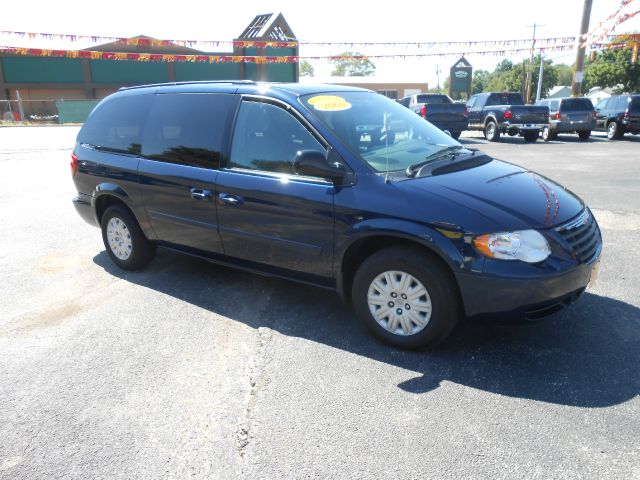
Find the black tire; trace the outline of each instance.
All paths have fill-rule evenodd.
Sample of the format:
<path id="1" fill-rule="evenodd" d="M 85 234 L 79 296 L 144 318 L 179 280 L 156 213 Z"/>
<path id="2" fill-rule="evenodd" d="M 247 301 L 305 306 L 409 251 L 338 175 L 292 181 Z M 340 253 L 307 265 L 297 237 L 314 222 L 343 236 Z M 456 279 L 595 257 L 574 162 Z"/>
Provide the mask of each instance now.
<path id="1" fill-rule="evenodd" d="M 591 133 L 591 131 L 582 131 L 578 132 L 579 139 L 582 141 L 586 141 L 589 140 Z"/>
<path id="2" fill-rule="evenodd" d="M 531 143 L 536 142 L 539 136 L 539 130 L 535 130 L 533 131 L 527 131 L 523 133 L 524 141 L 528 143 Z"/>
<path id="3" fill-rule="evenodd" d="M 494 121 L 490 121 L 486 123 L 484 131 L 484 135 L 487 140 L 491 142 L 498 142 L 500 139 L 500 133 L 497 127 L 497 125 Z"/>
<path id="4" fill-rule="evenodd" d="M 606 130 L 607 134 L 607 139 L 609 140 L 613 140 L 620 139 L 622 136 L 620 129 L 621 130 L 619 125 L 616 121 L 612 121 L 607 124 Z"/>
<path id="5" fill-rule="evenodd" d="M 555 134 L 547 127 L 542 128 L 541 136 L 543 140 L 543 141 L 547 142 L 552 140 L 556 138 L 556 134 Z"/>
<path id="6" fill-rule="evenodd" d="M 143 268 L 151 262 L 155 255 L 155 247 L 145 236 L 140 228 L 138 223 L 128 209 L 120 205 L 112 205 L 103 213 L 101 221 L 102 237 L 107 252 L 113 262 L 119 267 L 125 270 L 135 270 Z M 116 235 L 121 234 L 121 237 L 116 236 L 114 241 L 118 242 L 121 247 L 118 253 L 113 250 L 118 249 L 117 245 L 113 247 L 110 245 L 108 235 L 109 225 L 112 219 L 113 219 L 118 229 Z M 130 240 L 130 248 L 127 248 L 128 240 Z"/>
<path id="7" fill-rule="evenodd" d="M 461 134 L 461 132 L 457 131 L 453 131 L 455 132 L 451 132 L 451 137 L 456 140 L 458 140 Z"/>
<path id="8" fill-rule="evenodd" d="M 456 324 L 460 316 L 461 309 L 458 291 L 450 271 L 437 259 L 428 252 L 416 248 L 406 247 L 389 247 L 374 254 L 363 262 L 355 274 L 352 289 L 352 302 L 357 316 L 376 337 L 388 345 L 403 349 L 414 349 L 436 345 L 447 337 Z M 414 300 L 400 298 L 403 289 L 398 288 L 400 293 L 393 292 L 389 295 L 396 295 L 396 302 L 431 302 L 431 313 L 420 331 L 418 323 L 407 321 L 417 333 L 403 335 L 389 330 L 389 322 L 401 315 L 408 315 L 409 309 L 406 304 L 382 305 L 377 308 L 396 309 L 391 315 L 382 320 L 388 326 L 384 326 L 376 320 L 370 310 L 368 296 L 370 288 L 376 289 L 373 283 L 379 275 L 392 271 L 408 274 L 423 285 L 428 295 Z M 386 303 L 391 297 L 380 295 L 381 303 Z M 397 320 L 396 331 L 402 330 L 402 321 Z M 414 312 L 418 311 L 418 304 L 414 303 Z"/>

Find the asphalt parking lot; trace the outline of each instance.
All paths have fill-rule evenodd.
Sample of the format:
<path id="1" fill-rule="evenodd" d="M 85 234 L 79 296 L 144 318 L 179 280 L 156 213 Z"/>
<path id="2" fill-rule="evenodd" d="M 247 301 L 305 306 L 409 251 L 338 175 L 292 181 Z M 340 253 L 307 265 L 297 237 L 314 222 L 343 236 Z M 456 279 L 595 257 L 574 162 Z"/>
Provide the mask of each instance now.
<path id="1" fill-rule="evenodd" d="M 461 142 L 502 159 L 528 167 L 564 184 L 588 202 L 600 224 L 605 244 L 598 280 L 575 306 L 549 319 L 529 326 L 461 325 L 438 350 L 427 352 L 401 352 L 377 343 L 333 293 L 224 268 L 162 251 L 148 269 L 130 274 L 118 270 L 109 261 L 98 230 L 82 222 L 70 203 L 75 192 L 68 165 L 77 127 L 0 128 L 0 208 L 3 225 L 0 241 L 1 298 L 0 325 L 0 479 L 250 478 L 503 478 L 507 479 L 588 478 L 640 479 L 640 179 L 640 135 L 612 143 L 597 134 L 587 144 L 570 135 L 548 143 L 525 144 L 519 137 L 489 144 L 477 133 L 464 133 Z"/>

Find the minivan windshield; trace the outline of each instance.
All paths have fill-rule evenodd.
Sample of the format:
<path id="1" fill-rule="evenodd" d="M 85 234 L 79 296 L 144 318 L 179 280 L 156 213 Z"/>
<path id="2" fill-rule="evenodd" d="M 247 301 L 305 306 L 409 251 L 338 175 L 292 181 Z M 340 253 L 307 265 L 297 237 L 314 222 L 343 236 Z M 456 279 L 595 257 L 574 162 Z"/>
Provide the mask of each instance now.
<path id="1" fill-rule="evenodd" d="M 437 152 L 448 150 L 452 146 L 462 147 L 459 143 L 424 119 L 405 107 L 377 93 L 364 91 L 352 92 L 328 92 L 301 96 L 300 100 L 308 110 L 330 129 L 355 153 L 377 172 L 388 172 L 406 171 L 407 167 L 423 162 L 427 157 L 437 159 Z"/>

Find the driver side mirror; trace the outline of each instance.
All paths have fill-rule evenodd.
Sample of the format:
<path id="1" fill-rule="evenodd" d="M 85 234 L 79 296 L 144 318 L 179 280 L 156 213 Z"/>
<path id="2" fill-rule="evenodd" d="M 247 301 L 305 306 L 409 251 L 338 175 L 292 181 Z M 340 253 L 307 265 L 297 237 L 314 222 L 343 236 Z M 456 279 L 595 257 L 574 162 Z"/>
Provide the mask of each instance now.
<path id="1" fill-rule="evenodd" d="M 343 163 L 337 161 L 332 163 L 328 161 L 326 153 L 315 150 L 302 150 L 297 152 L 293 164 L 293 169 L 296 174 L 315 177 L 328 178 L 334 180 L 341 179 L 348 173 L 347 169 Z"/>

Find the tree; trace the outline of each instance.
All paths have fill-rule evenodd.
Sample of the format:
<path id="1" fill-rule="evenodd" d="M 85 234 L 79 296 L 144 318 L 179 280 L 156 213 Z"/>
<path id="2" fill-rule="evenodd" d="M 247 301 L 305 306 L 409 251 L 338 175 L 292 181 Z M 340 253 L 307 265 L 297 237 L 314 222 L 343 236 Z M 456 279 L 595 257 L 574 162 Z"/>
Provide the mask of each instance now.
<path id="1" fill-rule="evenodd" d="M 557 76 L 557 85 L 568 86 L 572 85 L 573 77 L 573 66 L 568 65 L 564 64 L 558 64 L 551 67 L 555 69 Z"/>
<path id="2" fill-rule="evenodd" d="M 356 57 L 362 57 L 362 54 L 357 52 L 344 52 L 338 56 L 345 58 L 333 59 L 328 62 L 334 65 L 334 69 L 331 73 L 332 76 L 370 76 L 375 73 L 376 67 L 368 58 L 353 58 Z"/>
<path id="3" fill-rule="evenodd" d="M 523 78 L 523 67 L 525 72 L 529 70 L 530 59 L 526 59 L 523 63 L 512 64 L 511 70 L 504 71 L 490 82 L 491 87 L 498 86 L 497 90 L 517 91 L 521 91 Z M 552 66 L 552 60 L 544 60 L 545 67 L 544 69 L 541 96 L 545 97 L 551 88 L 557 84 L 558 76 L 556 71 Z M 534 56 L 532 67 L 532 80 L 533 86 L 531 96 L 535 98 L 539 75 L 539 69 L 542 58 L 540 54 Z"/>
<path id="4" fill-rule="evenodd" d="M 587 62 L 584 70 L 585 74 L 583 88 L 586 90 L 593 87 L 608 88 L 614 88 L 614 93 L 633 92 L 640 90 L 640 64 L 635 64 L 631 63 L 632 55 L 632 48 L 625 48 L 617 50 L 606 50 L 596 56 L 595 60 Z"/>
<path id="5" fill-rule="evenodd" d="M 483 70 L 477 70 L 473 72 L 472 85 L 472 89 L 471 93 L 474 94 L 483 92 L 488 84 L 491 74 L 489 71 Z"/>
<path id="6" fill-rule="evenodd" d="M 299 75 L 302 76 L 309 76 L 313 77 L 314 75 L 314 68 L 312 64 L 308 61 L 303 59 L 300 63 L 299 68 Z"/>

